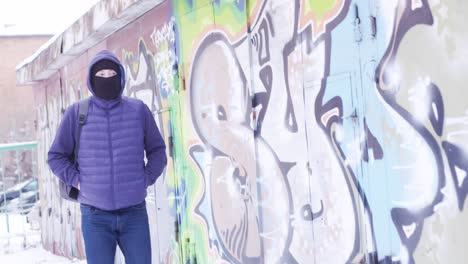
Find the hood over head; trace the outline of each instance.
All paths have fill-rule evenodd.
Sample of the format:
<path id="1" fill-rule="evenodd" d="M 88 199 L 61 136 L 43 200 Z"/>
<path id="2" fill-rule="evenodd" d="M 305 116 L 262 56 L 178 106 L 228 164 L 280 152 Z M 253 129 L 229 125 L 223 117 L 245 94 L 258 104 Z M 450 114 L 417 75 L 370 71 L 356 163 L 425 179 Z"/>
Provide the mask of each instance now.
<path id="1" fill-rule="evenodd" d="M 106 100 L 110 100 L 115 99 L 121 97 L 123 90 L 125 86 L 125 73 L 123 67 L 120 62 L 118 58 L 111 52 L 107 50 L 104 50 L 95 55 L 95 56 L 91 61 L 89 65 L 88 70 L 87 83 L 89 91 L 95 96 L 101 99 Z M 111 78 L 96 77 L 95 73 L 102 69 L 114 69 L 118 74 Z"/>

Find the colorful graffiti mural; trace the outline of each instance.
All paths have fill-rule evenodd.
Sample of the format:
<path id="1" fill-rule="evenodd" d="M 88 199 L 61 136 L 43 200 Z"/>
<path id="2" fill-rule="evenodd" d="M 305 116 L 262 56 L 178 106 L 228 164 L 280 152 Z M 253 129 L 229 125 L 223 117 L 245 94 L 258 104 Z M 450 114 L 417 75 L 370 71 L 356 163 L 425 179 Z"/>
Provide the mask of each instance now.
<path id="1" fill-rule="evenodd" d="M 468 191 L 467 106 L 463 99 L 463 86 L 467 80 L 462 71 L 468 62 L 462 48 L 468 41 L 461 11 L 468 12 L 468 5 L 455 0 L 246 0 L 232 1 L 181 0 L 166 1 L 115 33 L 61 70 L 59 76 L 37 85 L 48 88 L 38 101 L 39 139 L 39 155 L 44 244 L 54 252 L 69 256 L 84 257 L 76 205 L 58 199 L 56 180 L 45 166 L 45 155 L 64 107 L 85 96 L 81 83 L 85 80 L 84 64 L 91 55 L 103 48 L 110 49 L 120 56 L 127 73 L 126 95 L 142 99 L 154 113 L 157 123 L 169 146 L 170 163 L 162 178 L 149 190 L 151 231 L 155 263 L 434 263 L 456 262 L 465 256 L 464 250 L 456 244 L 464 241 L 465 202 Z"/>
<path id="2" fill-rule="evenodd" d="M 55 254 L 66 256 L 74 256 L 80 258 L 84 258 L 84 245 L 82 241 L 81 226 L 77 213 L 79 209 L 78 205 L 61 199 L 57 191 L 58 185 L 58 179 L 50 171 L 47 165 L 47 153 L 61 119 L 61 115 L 66 107 L 79 98 L 77 86 L 69 85 L 65 90 L 59 73 L 53 79 L 49 80 L 45 86 L 45 92 L 36 96 L 38 121 L 38 169 L 40 184 L 41 222 L 42 221 L 41 235 L 44 246 Z"/>

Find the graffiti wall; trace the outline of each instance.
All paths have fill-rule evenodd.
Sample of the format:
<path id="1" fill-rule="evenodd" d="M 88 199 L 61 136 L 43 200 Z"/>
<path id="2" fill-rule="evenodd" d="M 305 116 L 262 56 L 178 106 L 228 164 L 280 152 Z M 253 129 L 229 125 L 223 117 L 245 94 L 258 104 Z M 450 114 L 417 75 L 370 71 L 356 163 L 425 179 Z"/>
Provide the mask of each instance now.
<path id="1" fill-rule="evenodd" d="M 36 87 L 39 125 L 39 155 L 44 246 L 59 254 L 82 258 L 84 254 L 77 205 L 59 199 L 56 180 L 46 166 L 45 157 L 64 108 L 79 99 L 88 96 L 85 85 L 87 61 L 96 53 L 105 48 L 115 52 L 124 64 L 127 76 L 125 95 L 143 100 L 151 109 L 168 146 L 169 165 L 148 194 L 154 263 L 457 263 L 467 257 L 465 251 L 467 214 L 464 205 L 468 190 L 468 106 L 463 89 L 468 77 L 463 72 L 468 63 L 464 47 L 468 40 L 463 20 L 468 11 L 468 3 L 455 0 L 179 0 L 165 2 L 113 34 Z"/>
<path id="2" fill-rule="evenodd" d="M 58 178 L 54 176 L 47 166 L 47 152 L 55 136 L 56 131 L 60 123 L 61 117 L 64 110 L 69 105 L 79 99 L 79 86 L 68 84 L 65 90 L 62 76 L 63 70 L 42 85 L 41 90 L 35 89 L 35 97 L 37 108 L 38 132 L 38 168 L 41 211 L 41 236 L 44 247 L 55 254 L 80 258 L 84 257 L 84 246 L 82 241 L 81 226 L 80 219 L 76 212 L 79 211 L 79 205 L 74 203 L 69 202 L 60 198 L 58 191 Z"/>
<path id="3" fill-rule="evenodd" d="M 142 99 L 153 112 L 161 133 L 167 142 L 171 141 L 169 102 L 173 92 L 176 75 L 174 69 L 176 63 L 174 25 L 171 14 L 170 3 L 166 2 L 151 12 L 106 39 L 67 65 L 51 78 L 41 83 L 35 90 L 39 124 L 39 159 L 41 180 L 42 238 L 44 246 L 54 253 L 70 257 L 85 258 L 85 253 L 81 230 L 79 204 L 66 201 L 60 198 L 58 191 L 58 179 L 52 174 L 47 165 L 47 153 L 59 124 L 64 110 L 73 103 L 90 95 L 86 85 L 88 61 L 102 49 L 112 50 L 120 59 L 125 68 L 127 77 L 124 95 Z M 148 188 L 147 205 L 151 231 L 151 242 L 153 246 L 153 258 L 155 263 L 168 263 L 177 262 L 178 254 L 173 255 L 176 232 L 175 213 L 178 183 L 174 181 L 173 162 L 169 157 L 169 165 L 156 184 Z M 117 252 L 116 262 L 124 263 L 121 252 Z M 173 152 L 167 154 L 173 157 Z"/>

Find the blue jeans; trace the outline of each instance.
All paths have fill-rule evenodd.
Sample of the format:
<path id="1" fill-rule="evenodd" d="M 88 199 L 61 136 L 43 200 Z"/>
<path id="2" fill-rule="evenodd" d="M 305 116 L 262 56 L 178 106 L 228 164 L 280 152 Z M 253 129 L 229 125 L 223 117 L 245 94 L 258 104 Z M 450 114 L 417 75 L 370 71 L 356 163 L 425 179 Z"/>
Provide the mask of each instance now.
<path id="1" fill-rule="evenodd" d="M 129 207 L 111 211 L 105 211 L 89 205 L 82 204 L 80 205 L 82 217 L 82 230 L 84 241 L 87 260 L 87 264 L 113 264 L 116 251 L 117 244 L 124 255 L 126 264 L 151 264 L 151 245 L 148 218 L 145 200 L 142 203 Z"/>

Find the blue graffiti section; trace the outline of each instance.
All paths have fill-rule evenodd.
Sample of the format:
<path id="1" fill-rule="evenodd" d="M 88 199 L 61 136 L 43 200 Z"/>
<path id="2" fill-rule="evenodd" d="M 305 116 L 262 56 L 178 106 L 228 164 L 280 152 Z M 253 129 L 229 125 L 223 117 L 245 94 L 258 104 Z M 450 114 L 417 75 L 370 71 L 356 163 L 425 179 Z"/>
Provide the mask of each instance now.
<path id="1" fill-rule="evenodd" d="M 413 253 L 421 236 L 424 220 L 434 213 L 434 206 L 442 200 L 441 188 L 445 185 L 441 152 L 436 140 L 429 130 L 396 101 L 394 91 L 384 85 L 391 85 L 391 65 L 398 50 L 398 46 L 404 35 L 411 27 L 421 23 L 428 24 L 432 23 L 430 12 L 426 0 L 422 2 L 423 6 L 413 11 L 410 4 L 397 6 L 394 12 L 394 28 L 390 39 L 372 37 L 365 33 L 374 32 L 372 23 L 366 22 L 365 17 L 375 18 L 375 11 L 362 1 L 351 1 L 352 12 L 348 12 L 346 19 L 331 32 L 328 79 L 330 80 L 343 73 L 349 73 L 346 82 L 340 87 L 324 85 L 320 104 L 329 105 L 339 97 L 343 105 L 336 122 L 343 127 L 344 137 L 337 145 L 340 154 L 354 177 L 367 211 L 371 216 L 372 233 L 377 253 L 377 259 L 384 261 L 395 256 L 405 258 L 403 262 L 414 262 Z M 431 85 L 429 91 L 431 95 L 431 110 L 428 117 L 437 134 L 441 136 L 444 117 L 442 100 L 439 90 L 435 85 Z M 376 69 L 376 78 L 369 73 L 376 60 L 380 62 Z M 385 23 L 377 18 L 377 23 Z M 388 47 L 388 49 L 380 49 L 376 47 Z M 403 11 L 403 17 L 398 15 Z"/>

